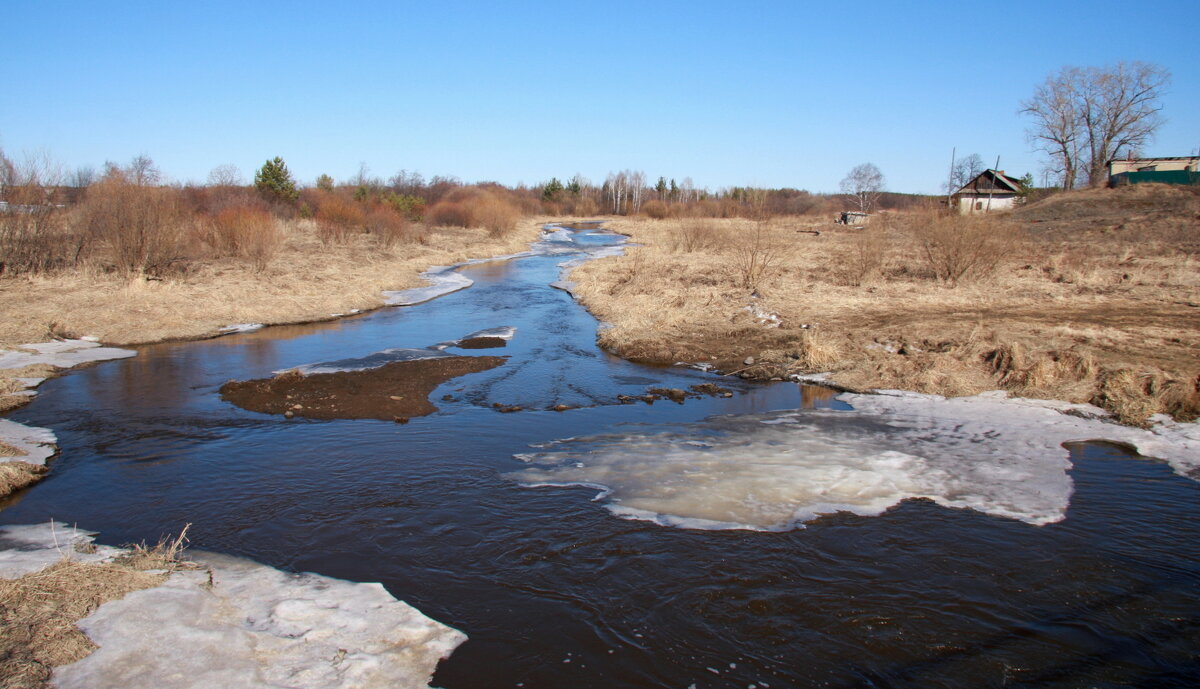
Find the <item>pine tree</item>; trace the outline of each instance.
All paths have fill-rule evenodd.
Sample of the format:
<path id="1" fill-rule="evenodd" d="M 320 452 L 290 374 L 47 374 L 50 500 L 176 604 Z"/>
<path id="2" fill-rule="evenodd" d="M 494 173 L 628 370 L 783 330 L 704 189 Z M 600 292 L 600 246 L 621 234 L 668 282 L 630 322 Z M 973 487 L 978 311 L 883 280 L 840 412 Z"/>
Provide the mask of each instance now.
<path id="1" fill-rule="evenodd" d="M 298 199 L 298 193 L 295 182 L 281 157 L 276 156 L 273 160 L 268 160 L 255 175 L 255 186 L 259 193 L 270 200 L 291 203 Z"/>

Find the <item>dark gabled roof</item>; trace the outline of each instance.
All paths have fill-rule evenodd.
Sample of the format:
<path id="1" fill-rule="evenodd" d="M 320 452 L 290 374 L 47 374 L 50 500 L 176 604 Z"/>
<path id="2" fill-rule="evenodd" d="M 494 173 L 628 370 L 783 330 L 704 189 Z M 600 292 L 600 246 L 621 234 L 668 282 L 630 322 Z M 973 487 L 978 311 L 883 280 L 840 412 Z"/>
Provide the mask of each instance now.
<path id="1" fill-rule="evenodd" d="M 1001 171 L 988 169 L 984 171 L 958 189 L 954 194 L 995 192 L 1004 193 L 1019 193 L 1021 188 L 1020 182 L 1006 175 Z"/>

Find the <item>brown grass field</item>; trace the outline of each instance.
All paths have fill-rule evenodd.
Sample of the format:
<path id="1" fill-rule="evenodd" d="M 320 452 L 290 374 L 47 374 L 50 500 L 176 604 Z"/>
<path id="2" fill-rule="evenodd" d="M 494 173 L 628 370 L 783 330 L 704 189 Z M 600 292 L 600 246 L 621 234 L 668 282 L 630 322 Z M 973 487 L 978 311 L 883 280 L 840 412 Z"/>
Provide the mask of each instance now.
<path id="1" fill-rule="evenodd" d="M 600 319 L 613 325 L 598 336 L 603 347 L 621 356 L 653 363 L 710 362 L 725 372 L 766 379 L 802 372 L 832 372 L 831 381 L 850 389 L 904 389 L 954 396 L 1001 388 L 1022 396 L 1095 403 L 1127 423 L 1143 423 L 1154 412 L 1194 420 L 1200 407 L 1200 193 L 1182 188 L 1139 184 L 1115 190 L 1097 189 L 1057 195 L 1013 212 L 977 220 L 943 216 L 934 211 L 876 215 L 865 229 L 830 224 L 827 218 L 791 217 L 763 221 L 619 218 L 605 225 L 638 243 L 625 256 L 593 261 L 572 272 L 580 299 Z M 777 314 L 779 326 L 762 316 Z"/>

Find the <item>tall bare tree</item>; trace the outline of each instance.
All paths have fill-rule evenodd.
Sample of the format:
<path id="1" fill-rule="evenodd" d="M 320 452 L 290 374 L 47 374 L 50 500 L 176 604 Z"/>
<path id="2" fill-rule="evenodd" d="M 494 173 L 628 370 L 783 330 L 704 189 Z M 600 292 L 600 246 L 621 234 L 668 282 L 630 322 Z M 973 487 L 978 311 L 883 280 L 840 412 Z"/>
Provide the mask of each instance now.
<path id="1" fill-rule="evenodd" d="M 1026 134 L 1036 149 L 1046 153 L 1054 162 L 1052 169 L 1061 174 L 1064 188 L 1074 188 L 1081 172 L 1091 186 L 1097 186 L 1106 180 L 1106 162 L 1125 153 L 1135 151 L 1149 142 L 1162 123 L 1160 98 L 1170 78 L 1169 72 L 1160 66 L 1134 61 L 1103 67 L 1065 67 L 1038 86 L 1031 98 L 1022 102 L 1020 112 L 1034 119 Z"/>
<path id="2" fill-rule="evenodd" d="M 979 153 L 974 153 L 955 161 L 948 184 L 948 193 L 953 193 L 969 182 L 986 169 L 984 162 Z"/>
<path id="3" fill-rule="evenodd" d="M 840 183 L 840 189 L 860 211 L 869 213 L 874 207 L 885 185 L 885 178 L 881 171 L 871 163 L 865 163 L 854 167 Z"/>

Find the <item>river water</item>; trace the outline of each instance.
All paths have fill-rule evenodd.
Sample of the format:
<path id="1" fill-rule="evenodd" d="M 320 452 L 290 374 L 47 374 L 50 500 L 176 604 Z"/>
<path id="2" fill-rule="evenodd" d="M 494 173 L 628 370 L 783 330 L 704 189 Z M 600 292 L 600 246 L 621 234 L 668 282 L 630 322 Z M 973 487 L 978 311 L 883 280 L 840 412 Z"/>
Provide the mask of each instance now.
<path id="1" fill-rule="evenodd" d="M 206 341 L 144 346 L 136 358 L 83 368 L 43 384 L 36 402 L 11 415 L 18 422 L 55 429 L 62 450 L 47 479 L 5 505 L 0 523 L 34 523 L 52 518 L 100 532 L 101 543 L 152 541 L 191 522 L 192 547 L 244 556 L 281 568 L 384 584 L 392 594 L 470 636 L 433 678 L 440 687 L 1077 687 L 1200 686 L 1200 485 L 1156 461 L 1104 442 L 1071 445 L 1060 469 L 1034 497 L 1006 488 L 1000 470 L 975 487 L 953 483 L 935 457 L 912 459 L 924 437 L 891 435 L 886 419 L 858 417 L 827 391 L 789 383 L 751 384 L 690 369 L 641 367 L 605 354 L 594 345 L 597 323 L 563 291 L 551 288 L 564 262 L 620 241 L 613 235 L 588 230 L 558 233 L 537 247 L 541 255 L 462 268 L 475 285 L 426 303 L 313 325 L 278 327 Z M 506 325 L 517 330 L 506 349 L 481 352 L 511 357 L 499 368 L 449 381 L 430 396 L 441 410 L 403 425 L 371 420 L 313 421 L 247 412 L 220 400 L 217 390 L 227 380 L 265 377 L 280 369 L 369 355 L 390 348 L 421 348 Z M 615 396 L 711 382 L 731 388 L 733 397 L 618 405 Z M 824 482 L 830 489 L 799 508 L 796 485 Z M 526 411 L 500 414 L 496 405 L 521 405 Z M 789 423 L 808 435 L 780 435 Z M 583 407 L 555 413 L 557 403 Z"/>

